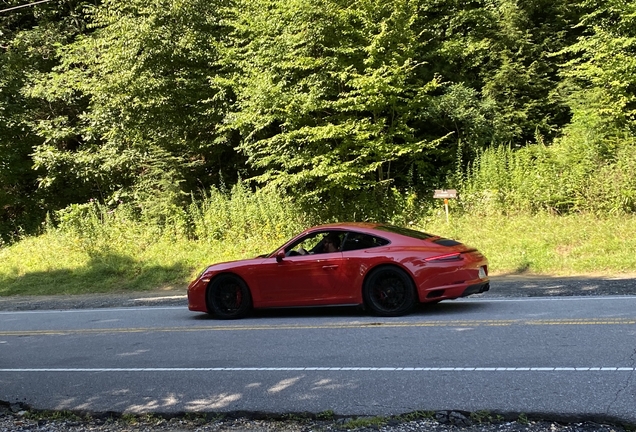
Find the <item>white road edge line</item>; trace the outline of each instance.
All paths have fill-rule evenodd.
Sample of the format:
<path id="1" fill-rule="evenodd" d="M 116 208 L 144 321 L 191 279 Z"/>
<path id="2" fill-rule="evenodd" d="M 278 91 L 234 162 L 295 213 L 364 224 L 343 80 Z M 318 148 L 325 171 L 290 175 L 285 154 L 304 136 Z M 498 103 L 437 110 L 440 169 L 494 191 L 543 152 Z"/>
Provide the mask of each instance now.
<path id="1" fill-rule="evenodd" d="M 275 372 L 298 371 L 342 371 L 419 372 L 636 372 L 636 367 L 245 367 L 241 368 L 237 367 L 183 368 L 174 367 L 151 367 L 147 368 L 1 368 L 0 373 L 13 373 L 60 372 L 73 373 L 78 372 L 249 372 L 258 371 Z"/>
<path id="2" fill-rule="evenodd" d="M 478 302 L 482 303 L 495 302 L 524 302 L 547 301 L 551 302 L 566 301 L 622 301 L 629 299 L 636 299 L 636 296 L 629 295 L 623 296 L 576 296 L 554 297 L 534 297 L 512 298 L 467 298 L 451 300 L 446 301 L 444 304 L 459 303 L 473 303 Z M 31 310 L 13 311 L 0 311 L 0 315 L 27 314 L 75 313 L 117 312 L 144 311 L 171 310 L 180 310 L 187 311 L 187 306 L 159 306 L 145 305 L 143 306 L 120 307 L 112 308 L 72 309 Z"/>
<path id="3" fill-rule="evenodd" d="M 71 313 L 84 313 L 107 312 L 119 312 L 142 311 L 174 310 L 179 310 L 188 311 L 187 306 L 136 306 L 132 307 L 124 307 L 110 308 L 106 307 L 102 308 L 84 309 L 62 309 L 40 310 L 10 311 L 0 311 L 0 315 L 25 314 L 48 314 Z"/>
<path id="4" fill-rule="evenodd" d="M 489 298 L 487 297 L 481 298 L 477 297 L 471 298 L 464 298 L 453 300 L 448 300 L 447 303 L 441 303 L 444 304 L 450 304 L 450 302 L 468 303 L 481 302 L 521 302 L 544 301 L 554 302 L 561 301 L 586 301 L 615 300 L 636 299 L 636 296 L 632 295 L 616 296 L 562 296 L 560 297 L 556 296 L 552 297 L 548 296 L 542 297 L 527 297 L 515 298 L 493 297 Z"/>

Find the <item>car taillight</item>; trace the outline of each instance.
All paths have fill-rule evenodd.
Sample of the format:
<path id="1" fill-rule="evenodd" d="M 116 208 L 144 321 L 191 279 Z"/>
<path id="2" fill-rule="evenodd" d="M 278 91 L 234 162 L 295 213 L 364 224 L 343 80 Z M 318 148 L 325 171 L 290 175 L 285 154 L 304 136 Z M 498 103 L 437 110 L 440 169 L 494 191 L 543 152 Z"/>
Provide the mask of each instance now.
<path id="1" fill-rule="evenodd" d="M 454 253 L 450 254 L 446 254 L 434 257 L 426 258 L 425 261 L 428 262 L 440 262 L 457 261 L 461 260 L 461 253 Z"/>

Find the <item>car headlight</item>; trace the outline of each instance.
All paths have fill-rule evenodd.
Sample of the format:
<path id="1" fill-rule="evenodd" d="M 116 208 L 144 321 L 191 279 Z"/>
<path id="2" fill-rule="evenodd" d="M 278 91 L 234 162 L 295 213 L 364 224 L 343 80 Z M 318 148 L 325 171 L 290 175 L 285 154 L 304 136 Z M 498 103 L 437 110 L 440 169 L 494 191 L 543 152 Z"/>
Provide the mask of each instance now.
<path id="1" fill-rule="evenodd" d="M 198 274 L 195 279 L 195 281 L 201 279 L 204 274 L 205 274 L 209 267 L 210 266 L 206 267 L 200 272 Z"/>

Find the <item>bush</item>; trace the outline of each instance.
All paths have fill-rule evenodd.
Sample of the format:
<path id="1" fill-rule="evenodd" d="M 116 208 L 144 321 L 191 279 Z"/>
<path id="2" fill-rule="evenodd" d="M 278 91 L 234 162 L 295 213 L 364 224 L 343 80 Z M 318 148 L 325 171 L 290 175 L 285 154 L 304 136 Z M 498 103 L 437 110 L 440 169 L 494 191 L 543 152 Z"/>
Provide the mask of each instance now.
<path id="1" fill-rule="evenodd" d="M 535 144 L 516 150 L 509 147 L 490 148 L 481 153 L 470 167 L 461 185 L 461 202 L 466 212 L 476 214 L 504 214 L 548 212 L 558 214 L 567 214 L 584 212 L 599 213 L 632 213 L 636 208 L 636 146 L 633 139 L 614 140 L 614 152 L 605 151 L 608 143 L 588 140 L 580 136 L 568 136 L 550 146 Z"/>
<path id="2" fill-rule="evenodd" d="M 192 226 L 192 232 L 194 239 L 209 242 L 219 240 L 223 241 L 244 240 L 256 237 L 283 240 L 307 227 L 308 222 L 300 206 L 295 203 L 291 198 L 280 193 L 275 188 L 268 188 L 252 191 L 243 183 L 239 182 L 228 193 L 216 188 L 211 189 L 200 202 L 194 200 L 187 210 Z"/>

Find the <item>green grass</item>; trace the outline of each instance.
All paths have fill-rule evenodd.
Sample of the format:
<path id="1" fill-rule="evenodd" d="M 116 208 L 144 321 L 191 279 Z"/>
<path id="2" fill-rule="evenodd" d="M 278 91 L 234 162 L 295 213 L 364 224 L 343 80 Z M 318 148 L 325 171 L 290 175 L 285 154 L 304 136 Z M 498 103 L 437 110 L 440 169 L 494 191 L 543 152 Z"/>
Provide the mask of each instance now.
<path id="1" fill-rule="evenodd" d="M 274 250 L 292 233 L 301 229 L 297 221 L 244 231 L 228 227 L 228 234 L 195 240 L 173 232 L 163 234 L 141 223 L 128 221 L 119 223 L 110 222 L 92 232 L 51 229 L 38 237 L 28 237 L 13 245 L 0 248 L 0 296 L 96 293 L 186 288 L 188 282 L 207 264 L 250 257 Z M 616 276 L 629 275 L 636 271 L 636 216 L 610 216 L 603 218 L 587 215 L 556 216 L 544 214 L 532 216 L 498 217 L 452 216 L 447 224 L 442 212 L 412 225 L 418 229 L 456 239 L 477 248 L 488 257 L 491 275 L 518 273 L 567 276 L 572 275 Z"/>
<path id="2" fill-rule="evenodd" d="M 159 289 L 183 289 L 196 273 L 211 263 L 251 257 L 261 253 L 269 252 L 282 243 L 281 239 L 259 242 L 249 240 L 201 242 L 184 239 L 162 238 L 151 244 L 142 244 L 133 238 L 112 245 L 99 251 L 85 249 L 77 238 L 60 232 L 50 232 L 41 236 L 24 239 L 18 243 L 0 250 L 0 295 L 34 295 L 75 294 L 136 291 Z"/>
<path id="3" fill-rule="evenodd" d="M 636 216 L 610 216 L 602 218 L 591 215 L 583 215 L 557 216 L 545 214 L 531 216 L 497 217 L 470 217 L 451 218 L 448 224 L 443 220 L 437 219 L 423 225 L 424 229 L 456 239 L 478 248 L 489 258 L 491 274 L 525 273 L 566 276 L 579 275 L 598 275 L 617 276 L 636 272 Z"/>

